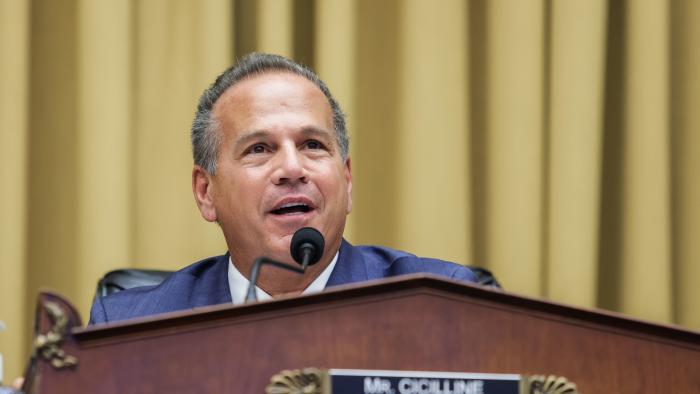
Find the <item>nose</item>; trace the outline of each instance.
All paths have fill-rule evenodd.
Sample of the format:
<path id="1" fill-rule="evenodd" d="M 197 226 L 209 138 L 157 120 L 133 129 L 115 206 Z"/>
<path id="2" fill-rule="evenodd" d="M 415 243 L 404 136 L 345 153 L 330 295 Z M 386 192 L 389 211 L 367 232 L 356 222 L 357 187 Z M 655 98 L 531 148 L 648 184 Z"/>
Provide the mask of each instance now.
<path id="1" fill-rule="evenodd" d="M 273 178 L 273 183 L 277 185 L 303 183 L 307 183 L 307 172 L 304 165 L 304 158 L 295 146 L 286 145 L 278 150 Z"/>

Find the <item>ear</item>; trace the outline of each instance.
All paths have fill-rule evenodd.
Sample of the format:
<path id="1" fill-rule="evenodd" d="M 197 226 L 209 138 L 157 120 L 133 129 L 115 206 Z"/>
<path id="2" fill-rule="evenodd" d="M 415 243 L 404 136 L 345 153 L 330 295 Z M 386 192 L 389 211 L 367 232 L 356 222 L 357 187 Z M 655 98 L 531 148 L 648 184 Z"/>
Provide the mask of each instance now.
<path id="1" fill-rule="evenodd" d="M 351 165 L 351 161 L 349 157 L 345 160 L 345 175 L 347 186 L 347 203 L 346 214 L 349 214 L 352 210 L 352 182 Z"/>
<path id="2" fill-rule="evenodd" d="M 199 165 L 195 165 L 192 171 L 192 188 L 195 200 L 202 217 L 209 222 L 213 222 L 217 220 L 216 210 L 215 209 L 213 195 L 213 185 L 211 175 Z"/>

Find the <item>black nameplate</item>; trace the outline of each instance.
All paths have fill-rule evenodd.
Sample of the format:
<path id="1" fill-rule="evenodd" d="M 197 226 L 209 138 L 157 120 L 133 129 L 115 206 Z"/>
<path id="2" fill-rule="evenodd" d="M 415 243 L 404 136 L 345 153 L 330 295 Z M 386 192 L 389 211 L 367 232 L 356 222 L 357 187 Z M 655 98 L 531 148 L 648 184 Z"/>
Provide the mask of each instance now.
<path id="1" fill-rule="evenodd" d="M 331 394 L 519 394 L 521 376 L 506 374 L 453 373 L 439 372 L 420 372 L 398 371 L 362 370 L 328 369 L 330 377 Z"/>

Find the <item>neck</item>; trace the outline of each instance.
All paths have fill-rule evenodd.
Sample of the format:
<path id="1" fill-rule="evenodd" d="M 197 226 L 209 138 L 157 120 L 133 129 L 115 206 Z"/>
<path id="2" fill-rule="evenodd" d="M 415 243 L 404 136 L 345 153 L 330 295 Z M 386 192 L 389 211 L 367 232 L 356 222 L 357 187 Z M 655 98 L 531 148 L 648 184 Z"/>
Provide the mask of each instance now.
<path id="1" fill-rule="evenodd" d="M 293 293 L 300 293 L 310 285 L 328 266 L 337 253 L 333 252 L 330 256 L 325 256 L 317 263 L 308 267 L 303 275 L 298 273 L 270 266 L 269 265 L 261 267 L 256 285 L 267 293 L 274 297 L 284 294 Z M 232 257 L 233 264 L 249 281 L 253 262 L 242 263 L 234 257 Z M 294 266 L 299 267 L 298 263 L 284 261 L 284 263 Z"/>
<path id="2" fill-rule="evenodd" d="M 265 274 L 260 276 L 258 282 L 258 286 L 270 295 L 275 296 L 288 293 L 300 293 L 308 287 L 323 271 L 330 263 L 331 259 L 327 261 L 318 263 L 308 267 L 303 275 L 288 271 L 279 269 L 275 270 L 270 270 Z"/>

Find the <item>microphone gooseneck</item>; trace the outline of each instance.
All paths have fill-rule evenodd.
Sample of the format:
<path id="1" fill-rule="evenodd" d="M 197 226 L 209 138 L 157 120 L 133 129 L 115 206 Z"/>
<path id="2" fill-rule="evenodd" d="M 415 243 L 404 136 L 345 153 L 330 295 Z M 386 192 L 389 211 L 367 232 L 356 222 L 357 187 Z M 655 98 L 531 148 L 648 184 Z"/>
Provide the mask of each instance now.
<path id="1" fill-rule="evenodd" d="M 263 265 L 270 265 L 302 274 L 304 274 L 306 267 L 314 264 L 320 260 L 323 254 L 325 243 L 323 236 L 318 230 L 310 227 L 306 227 L 296 231 L 292 238 L 290 245 L 290 252 L 294 260 L 301 265 L 301 268 L 288 265 L 265 257 L 261 257 L 255 260 L 251 270 L 250 281 L 246 297 L 246 302 L 253 300 L 257 300 L 255 289 L 260 270 Z"/>
<path id="2" fill-rule="evenodd" d="M 251 275 L 248 289 L 245 301 L 247 302 L 251 300 L 257 300 L 257 296 L 255 292 L 255 289 L 261 266 L 266 264 L 271 265 L 284 269 L 302 274 L 305 273 L 303 269 L 288 265 L 265 257 L 261 257 L 255 260 L 251 271 Z"/>

